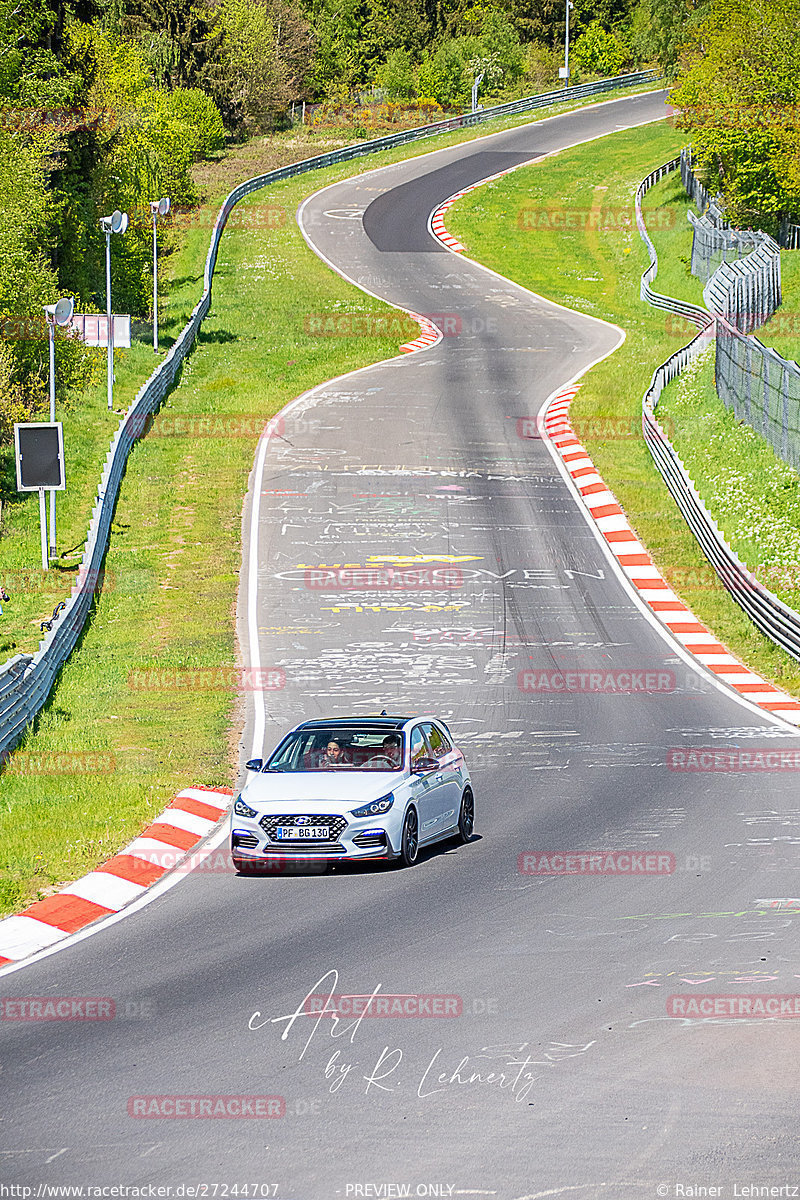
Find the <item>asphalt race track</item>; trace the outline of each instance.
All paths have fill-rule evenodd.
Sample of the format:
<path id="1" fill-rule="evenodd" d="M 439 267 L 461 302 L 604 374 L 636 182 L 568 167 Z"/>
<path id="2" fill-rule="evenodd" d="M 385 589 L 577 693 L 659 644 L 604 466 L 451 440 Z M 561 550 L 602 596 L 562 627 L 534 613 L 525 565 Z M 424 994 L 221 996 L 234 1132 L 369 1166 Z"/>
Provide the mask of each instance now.
<path id="1" fill-rule="evenodd" d="M 443 250 L 426 228 L 431 210 L 460 188 L 513 164 L 665 114 L 663 94 L 654 93 L 575 112 L 366 173 L 313 195 L 299 214 L 308 242 L 340 271 L 370 291 L 417 313 L 450 315 L 438 345 L 333 381 L 295 402 L 278 434 L 262 444 L 244 517 L 245 553 L 239 620 L 244 663 L 284 670 L 286 687 L 249 696 L 242 757 L 298 720 L 324 714 L 434 711 L 446 719 L 469 758 L 477 799 L 476 838 L 467 847 L 436 846 L 410 871 L 373 867 L 261 879 L 199 870 L 135 914 L 1 980 L 2 997 L 110 997 L 118 1015 L 110 1021 L 0 1022 L 0 1183 L 21 1184 L 155 1185 L 209 1185 L 195 1196 L 256 1195 L 301 1200 L 392 1196 L 629 1197 L 692 1195 L 676 1186 L 782 1185 L 798 1183 L 796 1080 L 797 1021 L 670 1016 L 669 996 L 795 994 L 800 968 L 792 926 L 800 816 L 795 772 L 679 772 L 667 767 L 670 750 L 695 747 L 797 749 L 798 735 L 716 685 L 655 628 L 616 573 L 543 441 L 524 435 L 547 397 L 618 343 L 618 330 L 549 304 Z M 519 870 L 520 854 L 630 850 L 667 856 L 676 869 L 645 877 L 544 876 Z M 286 1115 L 273 1119 L 168 1119 L 128 1115 L 132 1096 L 282 1096 Z M 334 1022 L 290 1018 L 310 991 L 368 995 L 377 988 L 394 996 L 445 997 L 422 1003 L 446 1013 Z M 663 684 L 645 695 L 526 693 L 518 673 L 617 670 L 649 671 Z M 403 589 L 367 586 L 354 567 L 408 569 Z"/>

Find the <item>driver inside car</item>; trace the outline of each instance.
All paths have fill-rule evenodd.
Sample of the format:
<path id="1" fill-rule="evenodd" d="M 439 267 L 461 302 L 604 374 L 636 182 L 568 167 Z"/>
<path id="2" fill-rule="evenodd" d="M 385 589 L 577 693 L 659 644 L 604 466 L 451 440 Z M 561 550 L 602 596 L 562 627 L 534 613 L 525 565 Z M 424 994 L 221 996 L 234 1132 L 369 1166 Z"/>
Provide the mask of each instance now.
<path id="1" fill-rule="evenodd" d="M 402 741 L 399 735 L 395 734 L 388 734 L 383 740 L 380 752 L 371 758 L 368 765 L 373 766 L 378 766 L 387 761 L 393 769 L 400 765 L 402 748 Z"/>

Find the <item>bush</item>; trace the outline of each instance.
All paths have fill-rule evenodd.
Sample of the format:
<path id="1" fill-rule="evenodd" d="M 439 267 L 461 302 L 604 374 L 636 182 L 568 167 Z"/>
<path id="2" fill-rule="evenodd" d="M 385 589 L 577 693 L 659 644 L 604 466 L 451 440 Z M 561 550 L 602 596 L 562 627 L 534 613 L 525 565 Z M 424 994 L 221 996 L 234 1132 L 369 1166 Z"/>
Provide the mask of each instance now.
<path id="1" fill-rule="evenodd" d="M 563 50 L 554 50 L 538 42 L 534 42 L 527 46 L 523 66 L 523 77 L 525 85 L 525 90 L 534 94 L 541 91 L 549 91 L 559 86 L 558 70 L 563 63 Z"/>
<path id="2" fill-rule="evenodd" d="M 409 54 L 404 49 L 397 49 L 389 55 L 385 64 L 379 71 L 377 77 L 381 86 L 390 100 L 408 99 L 413 96 L 415 88 L 414 72 Z"/>
<path id="3" fill-rule="evenodd" d="M 465 65 L 459 45 L 454 38 L 442 43 L 433 55 L 429 55 L 419 66 L 417 74 L 417 89 L 419 94 L 433 97 L 444 108 L 452 108 L 464 104 L 472 81 L 467 79 Z"/>
<path id="4" fill-rule="evenodd" d="M 178 119 L 184 126 L 186 130 L 195 140 L 195 154 L 199 157 L 204 157 L 225 147 L 225 132 L 220 112 L 212 99 L 199 89 L 178 88 L 166 95 L 166 107 L 169 114 Z"/>
<path id="5" fill-rule="evenodd" d="M 593 21 L 575 43 L 573 54 L 575 62 L 586 71 L 604 76 L 612 76 L 618 74 L 622 66 L 631 57 L 628 48 L 615 33 L 606 31 L 598 21 Z"/>

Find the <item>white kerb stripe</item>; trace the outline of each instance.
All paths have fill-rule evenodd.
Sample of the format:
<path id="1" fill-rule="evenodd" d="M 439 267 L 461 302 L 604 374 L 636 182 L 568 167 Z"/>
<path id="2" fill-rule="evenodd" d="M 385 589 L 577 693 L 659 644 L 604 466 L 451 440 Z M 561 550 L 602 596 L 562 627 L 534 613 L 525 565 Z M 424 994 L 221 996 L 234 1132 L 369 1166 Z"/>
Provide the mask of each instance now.
<path id="1" fill-rule="evenodd" d="M 134 840 L 130 845 L 123 849 L 120 853 L 142 858 L 165 869 L 170 869 L 189 852 L 150 837 L 142 837 Z"/>
<path id="2" fill-rule="evenodd" d="M 176 798 L 179 799 L 183 798 L 194 799 L 218 808 L 223 811 L 230 807 L 233 796 L 225 794 L 207 791 L 200 788 L 191 788 L 180 791 Z"/>
<path id="3" fill-rule="evenodd" d="M 660 579 L 660 574 L 655 566 L 645 565 L 636 565 L 620 564 L 621 569 L 630 577 Z M 690 612 L 683 615 L 685 619 L 695 619 Z"/>
<path id="4" fill-rule="evenodd" d="M 67 936 L 67 932 L 33 918 L 22 915 L 15 915 L 0 921 L 0 955 L 13 959 L 25 957 L 58 941 Z"/>
<path id="5" fill-rule="evenodd" d="M 136 898 L 146 890 L 146 886 L 134 883 L 107 872 L 93 871 L 62 890 L 62 894 L 74 895 L 103 906 L 117 912 L 123 905 Z"/>
<path id="6" fill-rule="evenodd" d="M 216 822 L 176 808 L 169 807 L 157 818 L 155 823 L 165 823 L 194 834 L 199 837 L 205 835 L 213 826 Z"/>

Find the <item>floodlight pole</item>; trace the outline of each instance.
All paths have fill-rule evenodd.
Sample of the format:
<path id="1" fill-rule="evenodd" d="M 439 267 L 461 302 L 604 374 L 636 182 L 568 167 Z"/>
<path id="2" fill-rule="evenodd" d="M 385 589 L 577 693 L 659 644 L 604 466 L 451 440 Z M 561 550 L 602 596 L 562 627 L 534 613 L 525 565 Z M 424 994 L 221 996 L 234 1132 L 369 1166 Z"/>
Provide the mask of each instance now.
<path id="1" fill-rule="evenodd" d="M 564 81 L 565 90 L 569 85 L 569 48 L 570 26 L 570 11 L 573 6 L 572 0 L 566 0 L 566 16 L 565 39 Z"/>
<path id="2" fill-rule="evenodd" d="M 107 403 L 109 412 L 113 409 L 113 321 L 111 291 L 111 275 L 110 252 L 111 230 L 110 219 L 106 218 L 105 232 L 106 236 L 106 284 L 107 306 Z"/>
<path id="3" fill-rule="evenodd" d="M 153 346 L 154 352 L 158 353 L 158 300 L 157 277 L 157 219 L 158 205 L 151 202 L 153 229 Z"/>
<path id="4" fill-rule="evenodd" d="M 57 324 L 61 325 L 68 324 L 71 319 L 73 308 L 72 299 L 66 298 L 56 304 L 44 306 L 45 317 L 48 325 L 49 345 L 49 384 L 50 418 L 51 425 L 55 423 L 55 328 Z M 55 489 L 50 489 L 49 551 L 50 559 L 56 558 L 56 494 Z"/>
<path id="5" fill-rule="evenodd" d="M 50 422 L 55 423 L 55 315 L 47 314 L 49 337 L 49 388 L 50 410 Z M 49 549 L 50 558 L 56 558 L 56 499 L 55 489 L 50 489 L 50 496 Z M 40 493 L 43 501 L 43 489 Z"/>
<path id="6" fill-rule="evenodd" d="M 114 338 L 113 317 L 111 293 L 111 259 L 110 255 L 111 233 L 124 233 L 128 225 L 128 215 L 115 210 L 111 216 L 99 218 L 101 227 L 106 236 L 106 283 L 107 315 L 107 388 L 108 408 L 110 412 L 113 408 L 113 358 Z"/>
<path id="7" fill-rule="evenodd" d="M 478 88 L 484 77 L 484 73 L 482 73 L 476 77 L 473 83 L 471 100 L 472 100 L 471 110 L 473 113 L 477 111 L 477 102 Z"/>
<path id="8" fill-rule="evenodd" d="M 169 211 L 171 201 L 167 196 L 157 201 L 150 201 L 153 225 L 153 350 L 157 353 L 159 349 L 158 336 L 158 299 L 157 276 L 157 217 L 166 215 Z"/>

